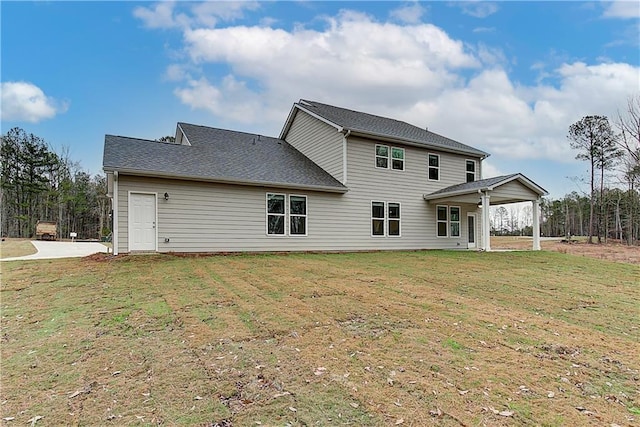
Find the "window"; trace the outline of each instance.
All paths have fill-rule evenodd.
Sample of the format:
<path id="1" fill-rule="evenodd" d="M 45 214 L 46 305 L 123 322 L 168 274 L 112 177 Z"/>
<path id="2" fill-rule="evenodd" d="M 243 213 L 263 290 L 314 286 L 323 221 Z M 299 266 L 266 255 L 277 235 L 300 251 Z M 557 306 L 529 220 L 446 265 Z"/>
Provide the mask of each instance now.
<path id="1" fill-rule="evenodd" d="M 374 201 L 372 204 L 372 236 L 385 236 L 385 202 L 378 202 Z"/>
<path id="2" fill-rule="evenodd" d="M 439 181 L 439 168 L 440 170 L 439 162 L 440 156 L 435 154 L 428 154 L 428 180 Z"/>
<path id="3" fill-rule="evenodd" d="M 389 156 L 389 147 L 384 145 L 376 145 L 376 167 L 379 168 L 383 168 L 387 169 L 389 160 L 388 158 Z"/>
<path id="4" fill-rule="evenodd" d="M 476 179 L 476 162 L 473 160 L 466 160 L 466 182 L 474 182 Z"/>
<path id="5" fill-rule="evenodd" d="M 392 169 L 397 170 L 404 170 L 404 160 L 405 150 L 401 148 L 396 148 L 394 147 L 391 149 L 392 153 Z"/>
<path id="6" fill-rule="evenodd" d="M 285 194 L 275 194 L 267 193 L 267 235 L 285 235 Z"/>
<path id="7" fill-rule="evenodd" d="M 460 237 L 460 207 L 449 207 L 449 213 L 450 237 Z"/>
<path id="8" fill-rule="evenodd" d="M 401 236 L 400 229 L 400 203 L 393 203 L 389 202 L 388 205 L 388 232 L 389 236 Z"/>
<path id="9" fill-rule="evenodd" d="M 306 196 L 297 196 L 291 195 L 289 198 L 289 207 L 290 227 L 289 231 L 290 235 L 306 235 L 307 233 L 306 227 L 307 213 L 307 200 Z"/>
<path id="10" fill-rule="evenodd" d="M 371 236 L 380 236 L 401 237 L 401 223 L 400 203 L 392 202 L 372 201 L 372 209 L 371 213 L 372 227 Z"/>
<path id="11" fill-rule="evenodd" d="M 376 145 L 376 167 L 381 168 L 388 169 L 390 164 L 392 170 L 404 170 L 404 166 L 405 150 L 402 148 L 391 147 L 384 145 Z"/>
<path id="12" fill-rule="evenodd" d="M 448 237 L 447 231 L 448 223 L 448 210 L 446 206 L 437 206 L 437 237 Z"/>

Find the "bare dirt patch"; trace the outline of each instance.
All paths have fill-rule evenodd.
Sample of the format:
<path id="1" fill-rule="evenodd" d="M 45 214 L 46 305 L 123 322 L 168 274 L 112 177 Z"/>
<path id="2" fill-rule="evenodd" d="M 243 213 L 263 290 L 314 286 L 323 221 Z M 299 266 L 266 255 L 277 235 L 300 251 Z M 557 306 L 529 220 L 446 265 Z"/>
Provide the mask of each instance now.
<path id="1" fill-rule="evenodd" d="M 623 243 L 611 240 L 607 243 L 595 244 L 588 244 L 585 239 L 579 239 L 568 242 L 563 242 L 561 238 L 556 240 L 542 240 L 541 245 L 543 250 L 551 251 L 617 262 L 640 264 L 640 246 L 629 246 Z M 492 249 L 501 249 L 530 250 L 532 245 L 531 238 L 511 237 L 491 237 L 491 243 Z"/>

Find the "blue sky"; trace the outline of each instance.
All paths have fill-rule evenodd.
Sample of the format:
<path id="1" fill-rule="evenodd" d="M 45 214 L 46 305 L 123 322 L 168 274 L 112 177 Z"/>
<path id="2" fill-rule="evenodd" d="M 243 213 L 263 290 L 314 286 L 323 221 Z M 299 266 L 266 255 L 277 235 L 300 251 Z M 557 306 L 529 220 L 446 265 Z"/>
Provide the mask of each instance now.
<path id="1" fill-rule="evenodd" d="M 626 105 L 627 98 L 640 92 L 640 7 L 637 2 L 338 2 L 293 1 L 285 2 L 1 2 L 1 30 L 2 134 L 16 125 L 43 138 L 58 152 L 67 146 L 70 157 L 91 173 L 100 173 L 105 133 L 152 139 L 174 133 L 178 121 L 278 136 L 293 102 L 303 98 L 404 120 L 492 153 L 484 166 L 484 177 L 521 171 L 559 198 L 569 191 L 585 191 L 588 185 L 571 177 L 586 178 L 587 164 L 575 160 L 566 138 L 568 126 L 587 114 L 602 114 L 614 118 Z"/>

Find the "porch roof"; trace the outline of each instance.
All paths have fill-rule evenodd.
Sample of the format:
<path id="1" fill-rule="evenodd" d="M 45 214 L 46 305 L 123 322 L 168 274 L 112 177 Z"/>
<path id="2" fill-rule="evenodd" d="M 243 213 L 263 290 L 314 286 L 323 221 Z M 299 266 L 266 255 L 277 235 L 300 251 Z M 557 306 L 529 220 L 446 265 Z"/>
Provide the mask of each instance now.
<path id="1" fill-rule="evenodd" d="M 484 193 L 490 195 L 491 204 L 502 204 L 537 200 L 541 197 L 548 194 L 546 190 L 522 174 L 516 173 L 481 180 L 453 185 L 429 194 L 425 194 L 423 198 L 428 201 L 451 201 L 461 203 L 479 203 L 481 194 Z"/>

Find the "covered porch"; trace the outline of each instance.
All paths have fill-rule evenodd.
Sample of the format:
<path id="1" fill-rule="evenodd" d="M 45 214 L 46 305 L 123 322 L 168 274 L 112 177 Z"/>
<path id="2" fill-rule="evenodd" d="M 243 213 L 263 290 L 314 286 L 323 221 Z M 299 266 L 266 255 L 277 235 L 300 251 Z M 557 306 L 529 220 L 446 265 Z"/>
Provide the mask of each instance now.
<path id="1" fill-rule="evenodd" d="M 441 203 L 454 204 L 476 204 L 480 210 L 481 216 L 480 224 L 481 234 L 480 249 L 487 251 L 491 251 L 490 236 L 490 206 L 495 205 L 523 202 L 532 202 L 532 208 L 533 250 L 540 250 L 540 198 L 547 195 L 547 191 L 520 173 L 507 175 L 454 185 L 423 196 L 426 201 L 435 204 Z"/>

